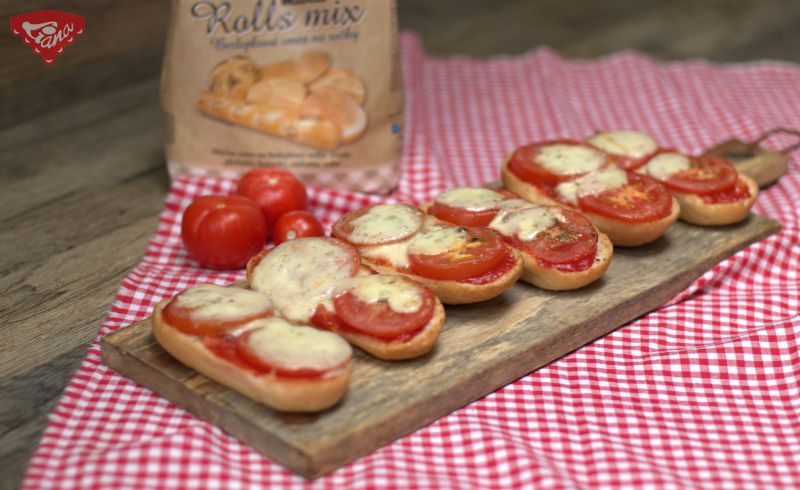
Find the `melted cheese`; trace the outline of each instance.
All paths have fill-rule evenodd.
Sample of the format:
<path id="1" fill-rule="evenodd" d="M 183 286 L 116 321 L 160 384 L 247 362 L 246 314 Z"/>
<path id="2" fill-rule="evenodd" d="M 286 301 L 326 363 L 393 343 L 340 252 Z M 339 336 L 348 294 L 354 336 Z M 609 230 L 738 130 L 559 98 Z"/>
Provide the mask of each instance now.
<path id="1" fill-rule="evenodd" d="M 589 172 L 600 168 L 606 161 L 606 157 L 601 152 L 584 146 L 563 144 L 555 144 L 542 147 L 539 151 L 535 158 L 536 162 L 552 172 L 563 175 L 574 175 Z"/>
<path id="2" fill-rule="evenodd" d="M 418 311 L 422 304 L 423 297 L 419 286 L 399 276 L 381 275 L 373 275 L 365 277 L 354 279 L 348 289 L 360 300 L 366 303 L 386 302 L 393 311 L 400 313 L 412 313 Z"/>
<path id="3" fill-rule="evenodd" d="M 689 158 L 682 154 L 675 152 L 661 153 L 651 158 L 643 168 L 644 172 L 658 179 L 664 180 L 681 171 L 688 170 L 691 166 Z"/>
<path id="4" fill-rule="evenodd" d="M 408 205 L 399 204 L 375 205 L 366 213 L 350 222 L 354 228 L 347 238 L 351 243 L 364 245 L 373 244 L 380 244 L 405 238 L 415 233 L 422 226 L 422 217 L 418 210 Z"/>
<path id="5" fill-rule="evenodd" d="M 645 133 L 635 131 L 619 130 L 621 131 L 603 132 L 599 132 L 587 139 L 589 143 L 608 153 L 616 155 L 620 155 L 633 158 L 641 158 L 657 150 L 658 146 L 656 141 L 649 135 Z"/>
<path id="6" fill-rule="evenodd" d="M 283 243 L 270 252 L 253 271 L 251 282 L 251 288 L 267 295 L 279 311 L 290 320 L 304 322 L 309 320 L 318 304 L 331 297 L 336 286 L 352 277 L 354 270 L 354 260 L 352 251 L 333 240 L 324 238 L 298 238 Z"/>
<path id="7" fill-rule="evenodd" d="M 511 237 L 515 236 L 523 241 L 529 241 L 535 239 L 538 234 L 556 224 L 561 215 L 558 211 L 558 207 L 544 206 L 531 206 L 531 207 L 500 211 L 488 226 L 503 235 Z"/>
<path id="8" fill-rule="evenodd" d="M 572 181 L 564 182 L 556 186 L 556 191 L 561 199 L 563 201 L 573 205 L 577 205 L 579 197 L 621 187 L 627 184 L 627 175 L 625 171 L 616 167 L 607 167 L 607 168 L 594 172 L 588 174 Z"/>
<path id="9" fill-rule="evenodd" d="M 225 287 L 207 284 L 193 287 L 185 291 L 176 297 L 175 302 L 176 306 L 192 310 L 191 317 L 200 320 L 233 320 L 260 315 L 272 310 L 272 304 L 265 295 L 254 291 L 232 287 Z"/>
<path id="10" fill-rule="evenodd" d="M 471 211 L 482 211 L 495 209 L 499 203 L 506 198 L 499 193 L 489 189 L 483 188 L 457 188 L 445 192 L 439 195 L 435 201 L 442 204 Z"/>
<path id="11" fill-rule="evenodd" d="M 468 235 L 466 229 L 459 227 L 449 227 L 430 231 L 418 234 L 411 240 L 408 249 L 408 254 L 427 255 L 438 255 L 449 251 L 461 246 L 466 242 Z"/>
<path id="12" fill-rule="evenodd" d="M 360 248 L 359 251 L 362 257 L 374 260 L 378 262 L 385 261 L 395 268 L 401 270 L 409 267 L 410 263 L 408 257 L 408 249 L 410 240 L 403 241 L 390 244 Z"/>
<path id="13" fill-rule="evenodd" d="M 248 323 L 248 328 L 251 332 L 247 340 L 248 347 L 270 365 L 286 369 L 294 369 L 307 368 L 323 371 L 331 369 L 341 365 L 351 357 L 352 350 L 349 344 L 336 334 L 310 327 L 294 325 L 280 318 L 273 317 L 262 320 L 258 320 Z"/>

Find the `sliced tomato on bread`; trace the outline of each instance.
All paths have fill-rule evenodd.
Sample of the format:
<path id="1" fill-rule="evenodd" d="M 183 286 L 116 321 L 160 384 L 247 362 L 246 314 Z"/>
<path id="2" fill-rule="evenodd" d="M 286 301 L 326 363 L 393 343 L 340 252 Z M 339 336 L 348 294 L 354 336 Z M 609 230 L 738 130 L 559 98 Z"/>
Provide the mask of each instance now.
<path id="1" fill-rule="evenodd" d="M 356 246 L 369 246 L 384 245 L 398 242 L 409 238 L 418 232 L 423 225 L 424 213 L 415 207 L 404 204 L 382 204 L 367 207 L 347 214 L 334 224 L 332 233 L 334 237 Z"/>
<path id="2" fill-rule="evenodd" d="M 428 209 L 429 214 L 448 222 L 463 226 L 487 226 L 498 212 L 502 203 L 510 198 L 517 197 L 512 193 L 502 189 L 491 189 L 479 187 L 475 188 L 464 187 L 448 190 L 437 196 Z"/>
<path id="3" fill-rule="evenodd" d="M 293 324 L 273 315 L 269 299 L 259 293 L 234 287 L 225 288 L 211 285 L 202 285 L 188 290 L 170 300 L 158 304 L 152 317 L 153 334 L 160 345 L 179 361 L 212 379 L 277 410 L 293 412 L 317 412 L 334 405 L 344 394 L 349 380 L 352 350 L 345 341 L 332 333 Z"/>
<path id="4" fill-rule="evenodd" d="M 435 217 L 420 215 L 419 228 L 411 235 L 398 241 L 399 233 L 378 231 L 389 228 L 377 218 L 392 216 L 393 209 L 409 218 L 402 234 L 406 235 L 416 226 L 406 205 L 380 205 L 344 215 L 334 226 L 334 234 L 352 242 L 354 233 L 358 236 L 370 236 L 370 240 L 356 239 L 361 245 L 357 246 L 363 262 L 379 273 L 394 274 L 403 274 L 428 286 L 442 302 L 452 304 L 470 303 L 490 299 L 500 294 L 517 280 L 521 274 L 522 262 L 514 251 L 487 231 L 468 232 L 466 228 L 459 231 L 447 223 Z"/>
<path id="5" fill-rule="evenodd" d="M 591 144 L 609 155 L 614 164 L 626 170 L 635 170 L 644 164 L 659 148 L 658 144 L 653 137 L 643 132 L 626 130 L 617 130 L 615 131 L 599 131 L 586 139 L 587 143 Z"/>
<path id="6" fill-rule="evenodd" d="M 518 207 L 510 207 L 500 212 L 489 226 L 503 236 L 504 240 L 521 253 L 524 263 L 523 280 L 539 287 L 552 290 L 566 290 L 580 288 L 592 282 L 602 276 L 608 266 L 612 255 L 613 247 L 605 234 L 599 232 L 592 223 L 578 212 L 565 206 L 553 205 L 529 205 Z"/>
<path id="7" fill-rule="evenodd" d="M 231 288 L 208 284 L 204 284 L 189 289 L 179 294 L 172 299 L 163 310 L 163 314 L 166 321 L 182 332 L 195 335 L 219 334 L 240 326 L 256 319 L 270 317 L 273 313 L 272 303 L 266 296 L 253 291 L 237 288 Z"/>
<path id="8" fill-rule="evenodd" d="M 444 311 L 440 302 L 429 288 L 406 277 L 376 274 L 353 279 L 336 295 L 331 303 L 319 305 L 312 319 L 313 324 L 340 334 L 348 340 L 378 358 L 390 360 L 406 359 L 422 355 L 432 348 L 444 323 Z"/>
<path id="9" fill-rule="evenodd" d="M 750 178 L 738 173 L 731 163 L 724 158 L 713 156 L 688 156 L 672 150 L 664 150 L 654 155 L 639 171 L 657 179 L 670 189 L 681 206 L 680 216 L 684 221 L 701 225 L 725 225 L 737 222 L 746 218 L 758 194 L 758 185 Z"/>
<path id="10" fill-rule="evenodd" d="M 563 139 L 540 142 L 523 146 L 514 151 L 508 160 L 508 166 L 511 172 L 527 183 L 548 189 L 562 182 L 576 178 L 609 165 L 610 161 L 609 156 L 588 143 L 569 139 Z"/>
<path id="11" fill-rule="evenodd" d="M 235 337 L 237 354 L 247 363 L 262 372 L 285 378 L 320 378 L 333 375 L 345 369 L 351 360 L 352 355 L 350 346 L 339 336 L 307 326 L 294 325 L 283 319 L 275 317 L 249 323 L 247 329 Z"/>

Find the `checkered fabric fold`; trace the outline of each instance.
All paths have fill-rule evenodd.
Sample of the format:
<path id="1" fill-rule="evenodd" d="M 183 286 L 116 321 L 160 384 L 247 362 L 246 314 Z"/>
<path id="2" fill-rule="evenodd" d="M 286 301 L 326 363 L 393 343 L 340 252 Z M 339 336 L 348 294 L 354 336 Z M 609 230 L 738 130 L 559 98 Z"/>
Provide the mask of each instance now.
<path id="1" fill-rule="evenodd" d="M 26 475 L 24 488 L 304 488 L 495 488 L 517 486 L 544 488 L 784 488 L 800 486 L 800 371 L 798 310 L 800 251 L 800 170 L 794 157 L 790 172 L 758 198 L 755 211 L 782 221 L 782 231 L 712 268 L 683 293 L 652 313 L 470 405 L 311 484 L 208 424 L 101 364 L 97 339 L 54 410 Z M 582 138 L 600 128 L 634 128 L 653 134 L 661 144 L 695 154 L 731 136 L 748 140 L 775 126 L 800 127 L 800 67 L 776 62 L 718 65 L 700 61 L 661 63 L 629 51 L 591 62 L 565 60 L 547 48 L 522 55 L 481 60 L 427 57 L 417 36 L 404 34 L 402 44 L 407 96 L 407 125 L 401 184 L 391 196 L 370 196 L 330 190 L 313 190 L 312 209 L 328 225 L 344 212 L 382 201 L 423 202 L 448 187 L 480 184 L 497 178 L 499 163 L 514 147 L 531 141 L 562 137 Z M 125 278 L 99 333 L 99 337 L 148 316 L 154 303 L 200 282 L 226 284 L 243 278 L 243 272 L 221 273 L 199 268 L 187 258 L 178 238 L 180 213 L 196 195 L 232 192 L 232 180 L 185 178 L 174 181 L 158 229 L 141 263 Z M 790 140 L 775 136 L 769 143 L 778 149 Z"/>

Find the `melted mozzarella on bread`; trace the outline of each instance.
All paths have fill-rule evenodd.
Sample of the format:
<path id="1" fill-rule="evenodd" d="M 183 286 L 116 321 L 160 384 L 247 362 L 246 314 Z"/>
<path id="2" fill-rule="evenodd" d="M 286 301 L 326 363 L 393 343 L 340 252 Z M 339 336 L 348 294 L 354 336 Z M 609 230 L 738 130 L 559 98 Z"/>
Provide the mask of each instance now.
<path id="1" fill-rule="evenodd" d="M 450 227 L 421 233 L 417 235 L 410 241 L 408 249 L 408 254 L 423 255 L 437 255 L 447 252 L 463 245 L 467 240 L 468 236 L 467 229 L 460 227 Z"/>
<path id="2" fill-rule="evenodd" d="M 420 212 L 411 206 L 402 204 L 374 205 L 364 214 L 354 219 L 350 222 L 353 228 L 346 238 L 352 243 L 364 245 L 379 244 L 404 238 L 413 235 L 422 225 L 422 217 Z"/>
<path id="3" fill-rule="evenodd" d="M 557 207 L 549 206 L 532 206 L 523 208 L 503 210 L 495 217 L 489 225 L 489 228 L 493 229 L 505 236 L 511 237 L 515 236 L 522 241 L 530 241 L 534 239 L 541 233 L 557 223 L 562 216 Z"/>
<path id="4" fill-rule="evenodd" d="M 266 313 L 272 309 L 272 305 L 269 299 L 263 294 L 254 291 L 233 287 L 225 287 L 208 284 L 193 287 L 179 294 L 173 301 L 176 306 L 190 310 L 192 319 L 211 321 L 217 320 L 228 321 L 233 321 Z"/>
<path id="5" fill-rule="evenodd" d="M 307 322 L 313 314 L 318 304 L 331 297 L 336 287 L 354 275 L 355 271 L 355 264 L 352 250 L 335 240 L 327 238 L 299 238 L 282 243 L 265 256 L 253 271 L 250 285 L 253 290 L 266 294 L 281 313 L 292 321 Z"/>
<path id="6" fill-rule="evenodd" d="M 482 211 L 495 209 L 499 203 L 506 199 L 503 195 L 490 189 L 482 188 L 456 188 L 445 192 L 439 195 L 434 201 L 448 206 L 465 209 L 471 211 Z"/>
<path id="7" fill-rule="evenodd" d="M 619 155 L 635 158 L 640 158 L 652 153 L 658 149 L 658 144 L 650 135 L 641 132 L 624 130 L 619 131 L 603 132 L 598 132 L 587 139 L 587 142 L 610 154 Z"/>
<path id="8" fill-rule="evenodd" d="M 398 242 L 384 245 L 373 246 L 360 248 L 359 252 L 361 256 L 369 260 L 373 260 L 377 262 L 383 261 L 387 262 L 396 269 L 401 270 L 408 268 L 410 264 L 408 257 L 408 247 L 411 240 L 406 240 Z"/>
<path id="9" fill-rule="evenodd" d="M 667 179 L 676 173 L 687 170 L 691 168 L 691 162 L 687 156 L 676 152 L 665 152 L 654 156 L 642 167 L 641 171 L 654 177 L 661 180 Z"/>
<path id="10" fill-rule="evenodd" d="M 573 205 L 577 205 L 579 197 L 625 186 L 627 183 L 627 175 L 625 171 L 617 167 L 612 166 L 601 170 L 593 172 L 572 181 L 563 182 L 557 185 L 555 189 L 562 201 L 566 202 Z"/>
<path id="11" fill-rule="evenodd" d="M 421 307 L 423 298 L 420 286 L 402 277 L 387 275 L 372 275 L 352 280 L 348 290 L 364 303 L 386 302 L 392 310 L 399 313 L 413 313 Z"/>
<path id="12" fill-rule="evenodd" d="M 294 325 L 280 318 L 272 317 L 267 319 L 253 321 L 247 324 L 249 333 L 247 340 L 248 347 L 268 364 L 284 369 L 298 369 L 307 368 L 323 371 L 340 366 L 352 356 L 352 349 L 349 344 L 336 334 L 310 327 Z"/>
<path id="13" fill-rule="evenodd" d="M 554 173 L 562 175 L 574 175 L 589 172 L 600 168 L 606 161 L 606 156 L 599 151 L 585 146 L 566 144 L 554 144 L 541 147 L 535 158 L 537 163 Z"/>

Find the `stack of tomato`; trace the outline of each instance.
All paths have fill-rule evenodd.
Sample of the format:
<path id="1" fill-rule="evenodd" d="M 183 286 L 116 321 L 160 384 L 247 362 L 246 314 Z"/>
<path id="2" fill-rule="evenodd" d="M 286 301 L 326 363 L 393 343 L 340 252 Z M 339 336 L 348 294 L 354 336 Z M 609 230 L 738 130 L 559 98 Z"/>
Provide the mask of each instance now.
<path id="1" fill-rule="evenodd" d="M 193 201 L 184 212 L 181 231 L 182 240 L 189 256 L 204 266 L 219 269 L 235 269 L 244 267 L 249 259 L 263 249 L 266 242 L 272 239 L 276 245 L 293 238 L 319 236 L 325 233 L 318 219 L 307 211 L 308 203 L 307 191 L 303 183 L 287 170 L 274 168 L 253 169 L 243 176 L 239 183 L 236 195 L 228 196 L 202 196 Z"/>

